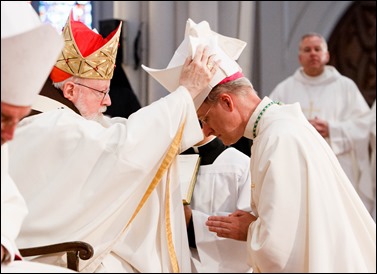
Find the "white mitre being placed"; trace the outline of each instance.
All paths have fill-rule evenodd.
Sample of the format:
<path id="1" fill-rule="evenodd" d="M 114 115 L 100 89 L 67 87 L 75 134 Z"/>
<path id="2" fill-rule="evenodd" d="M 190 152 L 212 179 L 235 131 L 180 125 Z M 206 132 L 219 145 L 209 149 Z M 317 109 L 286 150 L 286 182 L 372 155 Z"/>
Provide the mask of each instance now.
<path id="1" fill-rule="evenodd" d="M 194 57 L 198 45 L 204 45 L 209 47 L 210 55 L 215 55 L 215 60 L 222 60 L 214 77 L 210 83 L 209 89 L 197 96 L 194 100 L 195 107 L 198 109 L 213 87 L 226 78 L 240 72 L 241 68 L 236 61 L 239 57 L 246 45 L 246 42 L 237 39 L 224 36 L 212 31 L 207 21 L 203 21 L 197 24 L 190 19 L 189 18 L 186 24 L 185 36 L 183 41 L 175 52 L 166 69 L 153 69 L 142 65 L 142 68 L 146 71 L 163 86 L 170 92 L 175 91 L 179 86 L 179 80 L 182 67 L 187 57 L 189 56 Z"/>
<path id="2" fill-rule="evenodd" d="M 26 1 L 1 1 L 1 101 L 12 105 L 21 106 L 31 106 L 40 91 L 52 68 L 64 43 L 63 39 L 51 25 L 42 24 L 37 14 L 30 4 Z"/>

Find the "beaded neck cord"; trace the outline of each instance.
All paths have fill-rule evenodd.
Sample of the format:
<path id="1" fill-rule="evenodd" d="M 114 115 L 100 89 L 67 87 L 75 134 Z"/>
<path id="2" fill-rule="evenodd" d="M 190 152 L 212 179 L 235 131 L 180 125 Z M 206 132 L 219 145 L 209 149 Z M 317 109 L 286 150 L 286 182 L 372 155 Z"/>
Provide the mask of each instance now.
<path id="1" fill-rule="evenodd" d="M 258 116 L 254 124 L 253 129 L 253 138 L 256 138 L 256 130 L 259 122 L 261 118 L 265 112 L 271 105 L 276 104 L 281 105 L 281 103 L 282 102 L 272 101 L 266 105 L 260 112 L 258 115 Z"/>

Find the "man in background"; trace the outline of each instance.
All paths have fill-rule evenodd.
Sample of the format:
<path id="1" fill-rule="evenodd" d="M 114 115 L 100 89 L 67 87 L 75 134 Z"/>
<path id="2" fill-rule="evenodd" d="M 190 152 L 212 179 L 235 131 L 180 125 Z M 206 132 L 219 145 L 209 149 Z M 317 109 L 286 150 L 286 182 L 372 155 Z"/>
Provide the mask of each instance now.
<path id="1" fill-rule="evenodd" d="M 307 33 L 301 39 L 299 47 L 298 58 L 301 65 L 294 74 L 277 85 L 270 95 L 270 99 L 288 103 L 299 102 L 303 112 L 308 120 L 327 142 L 333 150 L 346 174 L 353 184 L 370 213 L 374 204 L 372 187 L 373 183 L 370 176 L 369 157 L 369 125 L 367 119 L 359 119 L 371 110 L 370 109 L 355 83 L 350 79 L 340 74 L 334 67 L 327 65 L 330 58 L 326 41 L 322 35 L 315 33 Z"/>
<path id="2" fill-rule="evenodd" d="M 180 154 L 199 154 L 201 160 L 193 195 L 190 205 L 185 205 L 185 212 L 189 242 L 191 251 L 191 259 L 193 267 L 193 272 L 204 273 L 214 272 L 221 273 L 235 273 L 252 272 L 252 268 L 247 263 L 246 242 L 238 241 L 231 239 L 222 238 L 211 232 L 206 228 L 205 223 L 210 215 L 227 215 L 232 213 L 237 210 L 242 210 L 247 212 L 251 212 L 250 190 L 251 186 L 250 169 L 249 171 L 250 158 L 235 148 L 226 146 L 216 136 L 211 135 L 203 137 L 204 139 L 191 148 Z"/>

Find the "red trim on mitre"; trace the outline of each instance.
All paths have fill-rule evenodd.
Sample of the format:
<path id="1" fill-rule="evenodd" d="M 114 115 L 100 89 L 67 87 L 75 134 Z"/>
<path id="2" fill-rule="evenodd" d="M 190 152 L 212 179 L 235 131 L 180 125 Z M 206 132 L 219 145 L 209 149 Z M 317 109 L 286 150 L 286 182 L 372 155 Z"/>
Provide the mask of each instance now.
<path id="1" fill-rule="evenodd" d="M 243 77 L 245 76 L 242 74 L 243 73 L 239 71 L 234 74 L 230 76 L 225 78 L 220 82 L 217 85 L 223 84 Z"/>
<path id="2" fill-rule="evenodd" d="M 72 75 L 54 66 L 50 74 L 50 79 L 54 82 L 56 83 L 61 82 L 71 77 L 72 77 Z"/>

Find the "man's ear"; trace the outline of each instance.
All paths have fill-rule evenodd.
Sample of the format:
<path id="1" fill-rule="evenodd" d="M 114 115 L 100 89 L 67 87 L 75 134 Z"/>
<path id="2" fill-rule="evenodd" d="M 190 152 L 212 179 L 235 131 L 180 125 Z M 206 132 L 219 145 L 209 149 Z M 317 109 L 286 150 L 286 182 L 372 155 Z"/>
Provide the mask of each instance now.
<path id="1" fill-rule="evenodd" d="M 71 101 L 75 98 L 75 92 L 79 92 L 76 90 L 74 90 L 75 86 L 74 82 L 70 81 L 67 81 L 63 86 L 63 93 L 64 97 Z"/>
<path id="2" fill-rule="evenodd" d="M 228 94 L 226 93 L 222 93 L 219 97 L 219 101 L 223 108 L 227 111 L 233 111 L 234 107 L 234 103 L 232 97 Z"/>

